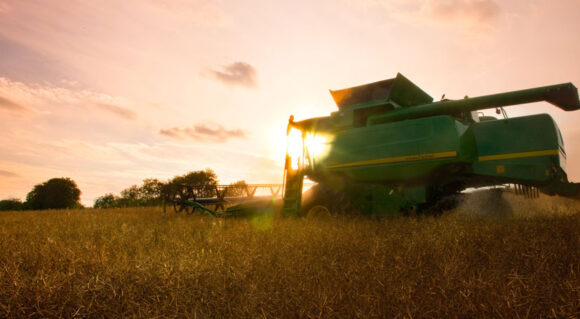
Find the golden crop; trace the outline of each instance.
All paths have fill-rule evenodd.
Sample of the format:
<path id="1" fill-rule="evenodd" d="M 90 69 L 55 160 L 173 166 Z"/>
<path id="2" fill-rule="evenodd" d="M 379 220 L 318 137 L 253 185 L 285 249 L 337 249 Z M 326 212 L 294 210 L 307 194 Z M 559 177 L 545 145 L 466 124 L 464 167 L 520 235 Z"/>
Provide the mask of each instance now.
<path id="1" fill-rule="evenodd" d="M 475 198 L 457 209 L 438 217 L 334 217 L 319 219 L 265 217 L 216 219 L 205 216 L 177 216 L 172 212 L 165 216 L 159 208 L 0 213 L 0 317 L 183 317 L 236 318 L 277 317 L 299 318 L 324 317 L 362 318 L 377 317 L 483 317 L 580 317 L 580 206 L 574 202 L 541 198 L 534 201 L 512 200 L 518 207 L 511 216 L 496 216 Z"/>

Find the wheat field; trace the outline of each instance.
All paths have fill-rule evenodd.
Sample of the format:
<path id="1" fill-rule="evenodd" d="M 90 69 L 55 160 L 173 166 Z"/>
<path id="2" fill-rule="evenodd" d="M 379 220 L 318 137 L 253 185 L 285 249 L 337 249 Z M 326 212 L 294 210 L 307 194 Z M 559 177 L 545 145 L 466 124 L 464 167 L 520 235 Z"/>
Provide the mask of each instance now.
<path id="1" fill-rule="evenodd" d="M 206 216 L 179 216 L 171 212 L 165 216 L 160 208 L 58 211 L 6 212 L 0 213 L 0 317 L 113 317 L 268 318 L 455 318 L 479 318 L 580 317 L 580 206 L 576 202 L 544 197 L 532 201 L 510 196 L 513 212 L 496 214 L 485 200 L 474 195 L 469 201 L 439 217 L 402 217 L 380 218 L 344 216 L 315 219 L 273 217 L 269 215 L 246 218 L 213 218 Z"/>

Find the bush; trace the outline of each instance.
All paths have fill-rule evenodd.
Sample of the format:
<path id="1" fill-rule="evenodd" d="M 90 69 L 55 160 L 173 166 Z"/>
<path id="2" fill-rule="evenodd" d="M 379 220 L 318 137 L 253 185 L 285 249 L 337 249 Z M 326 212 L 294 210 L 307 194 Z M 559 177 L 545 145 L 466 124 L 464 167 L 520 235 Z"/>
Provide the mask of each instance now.
<path id="1" fill-rule="evenodd" d="M 96 208 L 100 209 L 113 208 L 118 207 L 118 198 L 116 198 L 113 194 L 109 193 L 97 198 L 95 202 L 93 207 Z"/>
<path id="2" fill-rule="evenodd" d="M 35 210 L 44 209 L 53 209 L 76 208 L 82 207 L 79 201 L 81 192 L 74 181 L 69 178 L 53 178 L 41 184 L 36 185 L 31 192 L 28 193 L 25 204 L 27 208 Z"/>
<path id="3" fill-rule="evenodd" d="M 1 200 L 0 203 L 0 211 L 9 211 L 22 210 L 23 208 L 23 203 L 18 199 L 7 199 L 5 200 Z"/>

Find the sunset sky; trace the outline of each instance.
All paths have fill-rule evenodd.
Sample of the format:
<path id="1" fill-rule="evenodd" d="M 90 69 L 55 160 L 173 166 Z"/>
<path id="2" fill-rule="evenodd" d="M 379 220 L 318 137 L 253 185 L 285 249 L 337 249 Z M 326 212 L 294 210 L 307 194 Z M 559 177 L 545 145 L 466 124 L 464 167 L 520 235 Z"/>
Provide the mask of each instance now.
<path id="1" fill-rule="evenodd" d="M 580 1 L 576 0 L 394 0 L 274 1 L 118 0 L 0 0 L 0 199 L 12 197 L 23 199 L 33 186 L 54 177 L 70 177 L 78 183 L 84 205 L 92 205 L 95 198 L 109 192 L 116 193 L 149 177 L 165 180 L 189 171 L 212 168 L 224 184 L 243 179 L 251 183 L 281 183 L 286 125 L 291 113 L 298 119 L 327 115 L 336 109 L 328 91 L 394 77 L 399 71 L 434 97 L 460 98 L 567 82 L 580 86 Z M 566 113 L 545 103 L 506 108 L 509 116 L 549 112 L 560 125 L 568 153 L 568 172 L 571 179 L 580 182 L 580 112 Z"/>

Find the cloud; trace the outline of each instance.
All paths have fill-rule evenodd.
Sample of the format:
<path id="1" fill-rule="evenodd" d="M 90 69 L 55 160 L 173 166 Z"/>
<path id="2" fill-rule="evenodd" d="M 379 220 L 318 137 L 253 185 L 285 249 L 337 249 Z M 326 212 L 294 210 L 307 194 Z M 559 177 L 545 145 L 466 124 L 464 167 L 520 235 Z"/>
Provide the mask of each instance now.
<path id="1" fill-rule="evenodd" d="M 191 138 L 197 141 L 206 142 L 215 142 L 222 143 L 234 138 L 246 138 L 246 132 L 240 129 L 227 130 L 222 125 L 216 124 L 197 124 L 192 127 L 182 128 L 175 128 L 163 129 L 158 132 L 162 135 L 176 139 L 182 139 Z"/>
<path id="2" fill-rule="evenodd" d="M 58 86 L 49 82 L 37 83 L 25 83 L 12 80 L 4 77 L 0 77 L 0 91 L 5 92 L 5 96 L 0 96 L 0 110 L 5 109 L 13 111 L 30 111 L 37 114 L 50 114 L 66 112 L 64 107 L 69 107 L 85 113 L 90 108 L 130 120 L 135 120 L 138 114 L 128 108 L 133 103 L 123 98 L 113 96 L 100 92 L 77 88 L 68 88 L 64 86 Z"/>
<path id="3" fill-rule="evenodd" d="M 182 129 L 176 128 L 171 128 L 169 129 L 161 129 L 159 133 L 162 135 L 173 138 L 178 139 L 184 139 L 184 138 L 181 134 Z"/>
<path id="4" fill-rule="evenodd" d="M 0 171 L 0 176 L 5 177 L 18 177 L 19 175 L 9 171 L 1 170 Z"/>
<path id="5" fill-rule="evenodd" d="M 426 28 L 431 27 L 442 27 L 452 31 L 469 34 L 485 34 L 496 29 L 497 23 L 503 12 L 501 6 L 494 0 L 355 0 L 346 0 L 350 5 L 367 10 L 375 10 L 378 8 L 382 10 L 391 17 L 406 23 L 417 25 L 422 25 Z"/>
<path id="6" fill-rule="evenodd" d="M 256 72 L 255 68 L 251 65 L 247 63 L 238 61 L 228 65 L 224 66 L 222 71 L 212 70 L 210 71 L 216 79 L 225 84 L 230 85 L 236 85 L 248 87 L 257 87 L 256 76 Z"/>
<path id="7" fill-rule="evenodd" d="M 185 19 L 204 26 L 225 26 L 231 24 L 231 19 L 227 13 L 219 6 L 208 1 L 198 0 L 166 0 L 162 1 L 154 0 L 149 0 L 145 2 L 168 13 L 173 17 L 177 17 Z"/>
<path id="8" fill-rule="evenodd" d="M 25 108 L 19 104 L 14 102 L 11 100 L 0 96 L 0 109 L 4 109 L 12 111 L 17 111 L 19 112 L 26 111 L 26 108 Z"/>
<path id="9" fill-rule="evenodd" d="M 440 1 L 430 0 L 425 3 L 425 8 L 434 19 L 451 20 L 468 20 L 479 23 L 485 23 L 492 22 L 498 18 L 501 13 L 501 9 L 497 3 L 493 0 L 460 0 Z"/>
<path id="10" fill-rule="evenodd" d="M 137 113 L 133 111 L 126 108 L 110 104 L 97 104 L 96 106 L 101 109 L 109 112 L 122 118 L 129 120 L 135 120 L 137 117 Z"/>

